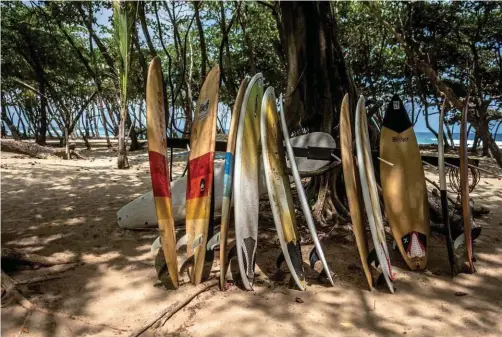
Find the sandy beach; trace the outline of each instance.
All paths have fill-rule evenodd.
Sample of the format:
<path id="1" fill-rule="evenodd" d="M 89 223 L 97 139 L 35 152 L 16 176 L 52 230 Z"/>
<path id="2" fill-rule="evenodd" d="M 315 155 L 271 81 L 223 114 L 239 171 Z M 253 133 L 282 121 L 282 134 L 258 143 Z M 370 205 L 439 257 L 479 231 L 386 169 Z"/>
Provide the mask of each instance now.
<path id="1" fill-rule="evenodd" d="M 11 299 L 2 302 L 2 336 L 127 336 L 184 296 L 193 286 L 185 284 L 177 291 L 166 290 L 158 284 L 150 246 L 157 236 L 156 229 L 136 231 L 120 229 L 116 223 L 116 213 L 119 208 L 151 189 L 147 151 L 129 152 L 130 170 L 116 170 L 116 153 L 102 147 L 90 151 L 80 149 L 86 160 L 36 159 L 9 153 L 1 153 L 1 246 L 46 256 L 74 256 L 82 262 L 75 265 L 10 271 L 6 272 L 15 280 L 29 282 L 18 287 L 24 296 L 39 307 L 66 314 L 73 318 L 55 317 L 35 310 L 30 313 Z M 255 292 L 246 292 L 235 286 L 222 293 L 216 287 L 200 295 L 161 326 L 155 325 L 140 336 L 429 336 L 501 336 L 502 330 L 502 172 L 491 159 L 480 158 L 480 167 L 490 170 L 493 174 L 481 172 L 481 180 L 471 195 L 476 204 L 486 206 L 491 213 L 475 220 L 484 227 L 474 246 L 477 274 L 461 274 L 451 279 L 444 240 L 439 234 L 432 233 L 428 269 L 423 272 L 410 272 L 397 251 L 390 251 L 396 277 L 396 293 L 391 295 L 382 284 L 374 291 L 368 291 L 352 233 L 348 231 L 336 230 L 323 240 L 328 262 L 335 273 L 335 287 L 329 287 L 316 280 L 316 272 L 309 267 L 307 259 L 311 245 L 302 245 L 308 284 L 307 291 L 302 292 L 288 286 L 289 273 L 284 280 L 275 275 L 275 259 L 280 250 L 270 213 L 264 211 L 260 216 L 260 236 L 258 246 Z M 59 278 L 29 284 L 31 279 L 51 273 L 57 274 Z M 437 183 L 437 169 L 426 167 L 426 176 Z M 185 166 L 185 162 L 175 162 L 174 175 L 179 177 Z M 217 277 L 219 272 L 216 258 L 211 277 Z M 298 217 L 300 226 L 306 227 L 300 211 Z M 265 197 L 261 205 L 267 208 L 268 201 Z M 391 248 L 392 239 L 388 234 L 388 243 Z"/>

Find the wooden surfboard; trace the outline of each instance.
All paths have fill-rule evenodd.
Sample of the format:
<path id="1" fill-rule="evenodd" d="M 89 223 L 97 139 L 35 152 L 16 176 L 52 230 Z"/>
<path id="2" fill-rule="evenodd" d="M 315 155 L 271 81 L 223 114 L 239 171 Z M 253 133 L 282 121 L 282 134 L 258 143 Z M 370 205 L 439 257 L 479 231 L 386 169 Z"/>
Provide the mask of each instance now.
<path id="1" fill-rule="evenodd" d="M 289 179 L 286 169 L 286 159 L 283 144 L 283 139 L 280 128 L 278 115 L 276 109 L 276 101 L 273 87 L 269 87 L 264 94 L 261 107 L 261 126 L 260 124 L 263 161 L 269 199 L 281 247 L 284 257 L 292 276 L 300 290 L 304 290 L 306 288 L 300 242 L 300 238 L 296 224 L 296 219 Z"/>
<path id="2" fill-rule="evenodd" d="M 161 244 L 172 284 L 176 289 L 178 286 L 178 274 L 176 250 L 175 251 L 176 241 L 172 209 L 169 176 L 169 169 L 167 157 L 166 128 L 165 113 L 166 109 L 165 104 L 161 65 L 159 57 L 155 57 L 152 61 L 149 68 L 147 80 L 146 97 L 147 136 L 148 140 L 148 150 L 153 193 L 158 224 L 161 240 Z"/>
<path id="3" fill-rule="evenodd" d="M 186 200 L 186 222 L 187 244 L 187 260 L 193 256 L 193 264 L 190 274 L 191 281 L 195 286 L 201 282 L 205 259 L 208 235 L 212 235 L 211 227 L 214 207 L 212 207 L 215 145 L 216 137 L 216 126 L 220 73 L 219 65 L 215 65 L 209 72 L 201 89 L 194 116 L 191 131 L 187 181 Z"/>
<path id="4" fill-rule="evenodd" d="M 472 237 L 471 233 L 470 218 L 469 191 L 468 166 L 467 136 L 467 125 L 468 103 L 469 99 L 467 98 L 465 102 L 465 106 L 461 113 L 460 140 L 460 174 L 461 196 L 462 211 L 464 226 L 464 232 L 467 255 L 467 259 L 471 273 L 474 273 L 473 257 Z"/>
<path id="5" fill-rule="evenodd" d="M 364 104 L 364 97 L 361 95 L 357 103 L 355 125 L 357 158 L 359 169 L 359 173 L 364 204 L 371 232 L 374 248 L 374 252 L 369 254 L 368 261 L 371 265 L 372 259 L 375 260 L 375 266 L 380 265 L 382 269 L 382 273 L 391 293 L 394 292 L 392 268 L 388 251 L 380 205 L 370 147 L 367 122 L 367 116 Z"/>
<path id="6" fill-rule="evenodd" d="M 282 94 L 279 99 L 280 115 L 283 136 L 287 154 L 293 175 L 296 187 L 302 207 L 303 212 L 314 244 L 314 248 L 318 259 L 322 262 L 324 274 L 332 285 L 335 285 L 321 245 L 319 241 L 317 233 L 311 211 L 302 183 L 300 174 L 294 154 L 291 139 L 290 139 L 283 107 L 283 99 Z M 274 106 L 269 109 L 275 110 L 275 96 L 272 88 L 268 89 L 272 89 L 270 95 L 270 101 L 273 97 L 273 102 Z M 289 178 L 288 180 L 286 190 L 290 190 L 289 182 Z M 321 133 L 318 133 L 319 142 L 321 140 Z M 262 143 L 264 143 L 263 138 L 263 130 L 262 133 Z M 317 143 L 316 146 L 324 146 Z M 262 106 L 262 115 L 264 112 Z M 315 262 L 312 258 L 311 262 Z M 278 154 L 281 154 L 280 149 Z M 268 176 L 267 171 L 265 176 Z M 294 213 L 292 213 L 294 219 Z M 266 95 L 268 91 L 264 94 Z"/>
<path id="7" fill-rule="evenodd" d="M 446 105 L 444 104 L 441 110 L 440 114 L 438 136 L 438 164 L 439 172 L 440 194 L 442 209 L 443 222 L 446 230 L 445 237 L 446 235 L 446 243 L 449 262 L 453 277 L 457 274 L 457 270 L 454 252 L 454 245 L 451 231 L 451 227 L 449 222 L 448 207 L 447 191 L 446 182 L 445 159 L 444 152 L 444 135 L 443 131 L 444 119 Z"/>
<path id="8" fill-rule="evenodd" d="M 254 279 L 254 270 L 258 231 L 259 197 L 260 162 L 260 111 L 263 92 L 263 77 L 260 72 L 251 79 L 246 90 L 241 109 L 237 134 L 235 154 L 234 180 L 240 182 L 234 186 L 234 213 L 236 237 L 236 248 L 240 272 L 243 284 L 247 290 L 251 290 Z"/>
<path id="9" fill-rule="evenodd" d="M 368 245 L 364 222 L 362 216 L 362 207 L 360 203 L 360 198 L 358 186 L 356 178 L 356 171 L 354 163 L 351 126 L 349 108 L 349 96 L 347 93 L 343 99 L 341 107 L 340 126 L 340 135 L 342 162 L 344 179 L 346 191 L 350 212 L 354 234 L 356 239 L 356 243 L 365 275 L 370 289 L 373 287 L 373 280 L 368 263 Z"/>
<path id="10" fill-rule="evenodd" d="M 245 91 L 249 81 L 249 77 L 247 75 L 241 83 L 237 97 L 233 108 L 225 158 L 225 170 L 223 184 L 223 194 L 221 214 L 220 241 L 220 289 L 225 290 L 225 280 L 227 269 L 227 239 L 229 224 L 232 193 L 235 148 L 238 123 Z"/>
<path id="11" fill-rule="evenodd" d="M 380 172 L 385 208 L 396 243 L 406 263 L 411 270 L 422 270 L 426 268 L 429 249 L 428 249 L 430 229 L 429 218 L 429 211 L 425 178 L 419 146 L 410 119 L 399 96 L 394 95 L 386 110 L 382 125 L 380 137 L 380 157 L 386 161 L 394 164 L 394 167 L 383 162 L 380 163 Z"/>

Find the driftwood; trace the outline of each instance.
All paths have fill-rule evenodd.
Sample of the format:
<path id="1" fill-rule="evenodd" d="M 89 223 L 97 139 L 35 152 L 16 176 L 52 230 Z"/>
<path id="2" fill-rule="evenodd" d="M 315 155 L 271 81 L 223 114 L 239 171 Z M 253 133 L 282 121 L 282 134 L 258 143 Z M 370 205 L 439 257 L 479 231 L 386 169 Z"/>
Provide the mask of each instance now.
<path id="1" fill-rule="evenodd" d="M 164 318 L 163 324 L 171 317 L 177 312 L 191 302 L 195 297 L 209 289 L 219 284 L 219 279 L 213 279 L 202 283 L 195 287 L 191 289 L 185 298 L 181 300 L 176 302 L 171 306 L 167 308 L 158 314 L 151 320 L 141 327 L 131 333 L 128 337 L 136 337 L 140 336 L 140 335 L 159 321 Z"/>
<path id="2" fill-rule="evenodd" d="M 1 139 L 1 150 L 5 152 L 9 152 L 28 155 L 28 156 L 40 159 L 46 159 L 50 157 L 57 157 L 65 159 L 67 158 L 66 152 L 66 148 L 57 148 L 42 146 L 32 142 L 28 142 L 13 140 L 7 140 Z M 86 159 L 75 151 L 75 144 L 70 147 L 70 158 L 74 157 L 80 159 Z"/>
<path id="3" fill-rule="evenodd" d="M 50 257 L 42 256 L 37 254 L 27 253 L 21 252 L 17 250 L 9 248 L 1 248 L 1 256 L 2 268 L 6 270 L 10 270 L 18 268 L 20 266 L 30 266 L 36 268 L 43 266 L 52 266 L 57 265 L 74 263 L 78 262 L 78 259 L 74 257 Z"/>

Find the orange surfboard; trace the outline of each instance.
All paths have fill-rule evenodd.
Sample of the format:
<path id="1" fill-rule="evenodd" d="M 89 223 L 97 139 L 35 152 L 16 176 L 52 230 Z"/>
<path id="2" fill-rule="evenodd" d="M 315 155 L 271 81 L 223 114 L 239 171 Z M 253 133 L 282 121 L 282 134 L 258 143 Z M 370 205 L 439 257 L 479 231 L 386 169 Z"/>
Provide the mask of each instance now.
<path id="1" fill-rule="evenodd" d="M 150 64 L 147 81 L 146 96 L 146 106 L 148 149 L 151 177 L 156 213 L 161 240 L 161 244 L 168 269 L 170 278 L 175 288 L 178 288 L 178 275 L 176 251 L 176 242 L 172 209 L 169 176 L 169 170 L 168 161 L 166 156 L 167 152 L 166 131 L 164 96 L 161 65 L 159 57 L 155 57 Z"/>
<path id="2" fill-rule="evenodd" d="M 201 89 L 194 116 L 191 130 L 186 197 L 186 222 L 187 244 L 187 260 L 193 258 L 193 263 L 190 274 L 191 281 L 195 286 L 201 282 L 204 266 L 208 237 L 211 233 L 210 228 L 214 211 L 212 205 L 215 145 L 216 137 L 216 128 L 220 74 L 219 66 L 215 65 L 209 73 Z"/>

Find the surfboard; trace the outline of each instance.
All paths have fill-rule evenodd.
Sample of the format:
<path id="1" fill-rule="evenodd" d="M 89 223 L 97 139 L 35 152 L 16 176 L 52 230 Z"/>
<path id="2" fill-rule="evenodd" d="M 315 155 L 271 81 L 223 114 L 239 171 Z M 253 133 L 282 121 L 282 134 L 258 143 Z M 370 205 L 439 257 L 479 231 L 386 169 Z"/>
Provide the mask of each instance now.
<path id="1" fill-rule="evenodd" d="M 220 73 L 219 65 L 215 65 L 209 72 L 201 89 L 195 112 L 191 129 L 190 144 L 190 150 L 188 162 L 188 170 L 186 196 L 186 222 L 187 244 L 187 260 L 193 256 L 193 265 L 190 272 L 191 281 L 195 286 L 201 282 L 204 266 L 208 236 L 212 236 L 213 217 L 214 207 L 212 203 L 213 193 L 214 159 L 216 135 L 216 126 Z"/>
<path id="2" fill-rule="evenodd" d="M 152 191 L 141 195 L 120 208 L 117 212 L 117 223 L 120 228 L 129 229 L 134 229 L 150 227 L 157 227 L 157 221 Z M 187 176 L 183 176 L 171 182 L 171 192 L 172 210 L 175 223 L 185 222 L 185 213 Z M 326 147 L 335 148 L 335 142 L 332 136 L 326 133 L 320 132 L 312 132 L 312 133 L 301 135 L 291 138 L 291 142 L 294 147 L 306 148 L 311 147 Z M 222 210 L 224 170 L 225 163 L 222 161 L 215 161 L 214 165 L 215 207 L 215 213 Z M 301 157 L 295 157 L 295 161 L 298 167 L 299 173 L 318 170 L 330 163 L 330 161 L 306 159 Z M 259 191 L 261 196 L 267 193 L 265 178 L 262 171 L 260 177 L 260 184 Z M 290 166 L 289 159 L 288 166 Z"/>
<path id="3" fill-rule="evenodd" d="M 261 107 L 261 122 L 260 126 L 262 150 L 265 174 L 269 199 L 276 228 L 281 248 L 287 265 L 296 284 L 301 291 L 306 289 L 302 255 L 301 256 L 300 238 L 296 224 L 296 220 L 291 189 L 285 162 L 286 158 L 283 145 L 283 139 L 280 128 L 279 120 L 276 109 L 276 100 L 273 87 L 269 87 L 264 94 Z"/>
<path id="4" fill-rule="evenodd" d="M 447 192 L 446 181 L 445 160 L 444 151 L 444 133 L 443 129 L 445 113 L 445 104 L 440 113 L 439 125 L 438 134 L 438 164 L 439 172 L 440 194 L 442 210 L 443 222 L 446 230 L 445 235 L 448 256 L 450 267 L 452 272 L 452 276 L 455 276 L 457 274 L 457 270 L 454 252 L 452 235 L 451 228 L 449 221 L 448 206 Z"/>
<path id="5" fill-rule="evenodd" d="M 278 126 L 276 128 L 281 128 L 287 155 L 291 169 L 302 208 L 314 245 L 315 252 L 319 260 L 321 260 L 323 267 L 323 271 L 330 283 L 334 286 L 334 282 L 321 245 L 319 241 L 317 233 L 309 204 L 305 193 L 296 161 L 293 151 L 292 143 L 290 138 L 283 107 L 283 97 L 281 93 L 279 100 L 279 114 L 282 127 Z M 265 94 L 268 100 L 274 100 L 270 104 L 274 104 L 269 108 L 275 111 L 275 97 L 273 89 L 269 88 Z M 321 144 L 326 138 L 321 136 L 320 132 L 313 136 L 317 138 L 317 146 L 325 146 L 328 144 Z M 286 185 L 286 192 L 290 189 L 289 180 Z M 270 98 L 266 95 L 269 89 L 272 89 L 270 93 Z M 275 123 L 274 117 L 268 117 L 268 119 Z M 262 133 L 262 142 L 264 145 L 263 134 L 263 130 Z M 281 152 L 280 148 L 278 152 L 281 158 Z M 262 107 L 262 114 L 264 113 L 263 106 Z M 293 213 L 293 220 L 295 219 L 294 212 Z M 266 177 L 268 177 L 269 173 L 266 173 Z M 312 259 L 313 263 L 316 260 Z M 266 103 L 264 97 L 264 104 Z M 327 161 L 326 165 L 330 163 Z M 262 121 L 264 118 L 262 115 Z"/>
<path id="6" fill-rule="evenodd" d="M 236 249 L 243 286 L 248 290 L 252 290 L 252 286 L 254 279 L 255 256 L 257 244 L 258 226 L 259 200 L 260 154 L 260 109 L 263 93 L 263 75 L 259 72 L 250 81 L 246 90 L 240 114 L 236 143 L 235 156 L 234 179 L 239 182 L 234 187 L 234 213 L 236 237 Z"/>
<path id="7" fill-rule="evenodd" d="M 368 261 L 371 265 L 372 259 L 375 260 L 375 266 L 381 266 L 383 276 L 391 293 L 394 292 L 392 268 L 388 251 L 380 205 L 373 165 L 368 132 L 366 111 L 364 105 L 364 97 L 361 95 L 357 103 L 355 125 L 356 141 L 357 159 L 359 170 L 359 174 L 364 204 L 371 232 L 374 248 L 374 252 L 370 252 Z"/>
<path id="8" fill-rule="evenodd" d="M 470 272 L 474 273 L 472 240 L 470 221 L 469 189 L 468 168 L 467 134 L 467 125 L 468 103 L 469 99 L 467 98 L 465 102 L 465 106 L 461 113 L 460 140 L 460 175 L 461 197 L 462 212 L 464 227 L 464 232 L 467 255 L 467 261 L 469 265 Z"/>
<path id="9" fill-rule="evenodd" d="M 341 107 L 340 126 L 340 136 L 342 163 L 345 186 L 352 223 L 353 231 L 356 239 L 356 243 L 364 272 L 370 289 L 373 287 L 373 280 L 368 263 L 368 245 L 364 222 L 362 216 L 363 209 L 360 203 L 360 198 L 358 186 L 356 178 L 356 171 L 354 163 L 351 126 L 349 108 L 349 96 L 347 93 L 343 99 Z"/>
<path id="10" fill-rule="evenodd" d="M 413 270 L 422 270 L 426 268 L 429 249 L 428 249 L 430 229 L 429 218 L 429 211 L 425 178 L 421 156 L 413 126 L 401 100 L 398 95 L 394 95 L 388 105 L 384 116 L 380 138 L 380 157 L 384 160 L 394 164 L 394 167 L 382 161 L 380 163 L 380 173 L 385 209 L 397 246 L 409 268 Z"/>
<path id="11" fill-rule="evenodd" d="M 247 85 L 249 81 L 249 77 L 247 75 L 241 83 L 233 109 L 227 143 L 227 149 L 225 157 L 225 169 L 223 185 L 223 195 L 221 211 L 220 244 L 220 289 L 224 290 L 225 286 L 227 267 L 227 239 L 230 216 L 230 210 L 232 194 L 234 159 L 237 129 L 242 103 Z"/>
<path id="12" fill-rule="evenodd" d="M 311 133 L 290 138 L 291 147 L 298 148 L 318 147 L 327 148 L 336 148 L 336 143 L 334 139 L 330 134 L 322 132 L 311 132 Z M 330 164 L 333 160 L 314 160 L 304 157 L 295 157 L 295 163 L 300 173 L 303 172 L 311 172 Z M 289 156 L 288 158 L 288 167 L 291 167 Z"/>
<path id="13" fill-rule="evenodd" d="M 148 151 L 153 194 L 157 220 L 163 250 L 165 259 L 168 269 L 170 279 L 174 288 L 178 288 L 178 274 L 176 250 L 175 249 L 176 241 L 173 216 L 171 202 L 171 196 L 169 180 L 169 169 L 167 157 L 166 128 L 163 84 L 160 57 L 155 57 L 152 61 L 149 68 L 147 80 L 146 97 L 146 107 Z"/>

